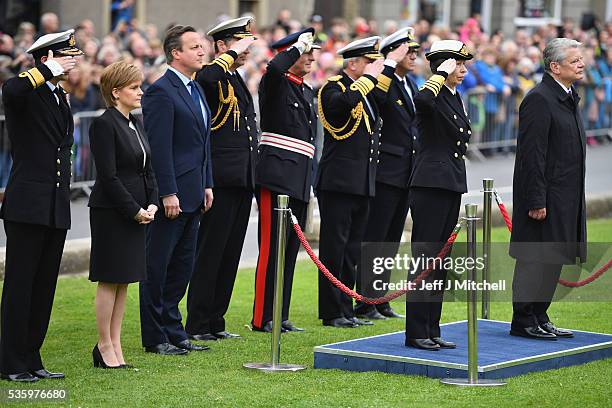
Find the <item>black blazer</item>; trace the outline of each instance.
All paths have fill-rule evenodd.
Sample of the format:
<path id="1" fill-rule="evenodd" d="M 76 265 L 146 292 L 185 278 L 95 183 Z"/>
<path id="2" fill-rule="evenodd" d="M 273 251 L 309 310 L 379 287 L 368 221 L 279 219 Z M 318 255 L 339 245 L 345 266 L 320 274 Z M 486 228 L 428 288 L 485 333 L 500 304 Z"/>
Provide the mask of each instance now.
<path id="1" fill-rule="evenodd" d="M 444 79 L 439 75 L 433 75 L 415 96 L 414 100 L 417 111 L 417 124 L 419 136 L 417 149 L 410 183 L 410 187 L 425 187 L 438 188 L 460 193 L 467 192 L 465 161 L 465 156 L 471 134 L 471 125 L 459 93 L 453 94 L 441 81 L 436 85 L 433 79 L 438 78 Z M 431 89 L 439 89 L 439 93 L 435 94 Z"/>
<path id="2" fill-rule="evenodd" d="M 70 229 L 70 201 L 71 147 L 73 143 L 73 120 L 64 97 L 62 103 L 66 110 L 64 114 L 50 89 L 45 83 L 53 77 L 49 67 L 41 64 L 8 80 L 4 85 L 2 94 L 5 110 L 7 130 L 11 145 L 11 154 L 13 162 L 0 213 L 3 220 L 42 225 L 62 229 Z"/>
<path id="3" fill-rule="evenodd" d="M 142 124 L 134 116 L 130 115 L 130 120 L 138 130 L 138 134 L 130 128 L 128 119 L 115 108 L 109 108 L 99 117 L 93 120 L 90 130 L 90 144 L 97 172 L 96 179 L 89 201 L 89 207 L 98 208 L 115 208 L 127 218 L 133 219 L 141 208 L 146 209 L 149 204 L 159 205 L 158 190 L 153 170 L 151 164 L 151 151 Z M 139 136 L 147 155 L 146 162 L 143 169 L 143 152 L 137 137 Z"/>
<path id="4" fill-rule="evenodd" d="M 416 124 L 416 113 L 407 91 L 396 75 L 394 75 L 386 98 L 380 108 L 381 115 L 384 124 L 380 138 L 378 165 L 376 177 L 377 182 L 405 189 L 409 187 L 409 180 L 412 168 L 413 157 L 416 152 L 417 129 Z M 419 91 L 407 75 L 404 79 L 411 89 L 413 98 Z"/>

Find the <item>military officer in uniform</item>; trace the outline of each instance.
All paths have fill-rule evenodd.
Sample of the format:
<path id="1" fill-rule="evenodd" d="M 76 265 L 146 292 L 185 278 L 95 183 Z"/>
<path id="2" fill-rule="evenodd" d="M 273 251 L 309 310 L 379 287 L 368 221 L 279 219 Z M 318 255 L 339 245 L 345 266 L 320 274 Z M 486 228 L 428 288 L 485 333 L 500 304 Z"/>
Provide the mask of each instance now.
<path id="1" fill-rule="evenodd" d="M 305 226 L 307 206 L 311 195 L 313 158 L 315 154 L 314 146 L 316 113 L 312 103 L 312 91 L 302 78 L 310 72 L 313 60 L 313 50 L 320 47 L 313 44 L 314 29 L 307 28 L 275 42 L 272 46 L 278 52 L 268 65 L 259 87 L 259 99 L 261 119 L 261 134 L 258 161 L 255 174 L 256 192 L 259 208 L 259 256 L 257 265 L 252 325 L 253 330 L 271 332 L 272 308 L 274 288 L 275 258 L 277 244 L 275 231 L 277 198 L 279 194 L 289 195 L 289 206 L 300 225 Z M 282 320 L 282 331 L 303 331 L 288 320 L 293 275 L 299 244 L 297 237 L 289 228 L 285 259 Z"/>
<path id="2" fill-rule="evenodd" d="M 66 234 L 70 226 L 70 205 L 71 147 L 73 143 L 73 120 L 65 93 L 58 84 L 76 64 L 75 57 L 83 54 L 75 45 L 74 30 L 43 35 L 26 51 L 34 56 L 37 66 L 6 81 L 2 94 L 13 162 L 0 214 L 3 219 L 7 238 L 5 275 L 1 305 L 0 368 L 1 377 L 12 381 L 33 382 L 41 378 L 64 378 L 63 373 L 51 373 L 44 368 L 40 353 L 48 327 Z"/>
<path id="3" fill-rule="evenodd" d="M 413 70 L 420 45 L 415 40 L 413 27 L 406 27 L 395 32 L 382 40 L 380 44 L 381 52 L 385 56 L 405 42 L 410 48 L 406 55 L 398 64 L 386 97 L 380 107 L 380 115 L 384 125 L 381 132 L 376 177 L 376 195 L 370 201 L 370 211 L 364 239 L 365 242 L 384 243 L 373 247 L 382 249 L 386 256 L 395 256 L 401 239 L 409 207 L 408 198 L 409 179 L 411 174 L 413 157 L 416 152 L 416 143 L 417 135 L 414 97 L 417 92 L 417 87 L 407 74 Z M 388 302 L 374 306 L 358 302 L 354 310 L 358 316 L 369 319 L 381 319 L 403 317 L 392 309 Z M 376 277 L 388 282 L 390 277 L 388 273 Z M 370 271 L 363 271 L 361 281 L 368 282 L 364 275 Z M 383 255 L 374 250 L 376 256 Z"/>
<path id="4" fill-rule="evenodd" d="M 340 75 L 330 78 L 319 92 L 319 116 L 324 128 L 324 147 L 318 169 L 316 187 L 321 219 L 320 238 L 320 259 L 345 285 L 351 288 L 355 285 L 357 264 L 360 260 L 361 245 L 364 237 L 369 211 L 370 198 L 374 196 L 380 132 L 382 121 L 379 107 L 388 92 L 397 63 L 405 58 L 409 45 L 403 44 L 389 54 L 385 61 L 378 51 L 380 37 L 374 36 L 354 41 L 337 52 L 344 58 L 344 69 Z M 332 285 L 324 276 L 319 275 L 319 317 L 326 326 L 352 328 L 372 322 L 356 318 L 351 298 Z"/>
<path id="5" fill-rule="evenodd" d="M 253 100 L 237 69 L 245 63 L 249 54 L 248 47 L 255 40 L 250 31 L 251 17 L 244 17 L 223 22 L 206 33 L 213 38 L 217 57 L 197 74 L 197 80 L 203 88 L 212 113 L 211 148 L 216 201 L 209 211 L 202 215 L 198 233 L 198 242 L 195 264 L 188 291 L 186 330 L 190 338 L 198 340 L 213 340 L 241 337 L 226 331 L 224 316 L 228 309 L 248 224 L 254 190 L 254 179 L 257 150 L 257 128 Z"/>
<path id="6" fill-rule="evenodd" d="M 412 238 L 412 257 L 435 257 L 450 235 L 458 219 L 462 193 L 467 192 L 465 164 L 465 155 L 471 133 L 470 122 L 461 98 L 456 88 L 462 81 L 467 72 L 465 61 L 473 57 L 462 42 L 454 40 L 441 40 L 433 43 L 426 56 L 433 74 L 414 97 L 417 114 L 418 138 L 419 148 L 414 160 L 414 167 L 410 184 L 410 209 L 413 221 Z M 429 350 L 438 350 L 442 348 L 456 348 L 455 344 L 441 339 L 439 322 L 442 308 L 443 291 L 414 290 L 408 293 L 406 304 L 406 346 Z M 434 269 L 427 281 L 446 279 L 446 269 Z M 422 271 L 416 270 L 409 273 L 409 279 L 413 279 Z"/>

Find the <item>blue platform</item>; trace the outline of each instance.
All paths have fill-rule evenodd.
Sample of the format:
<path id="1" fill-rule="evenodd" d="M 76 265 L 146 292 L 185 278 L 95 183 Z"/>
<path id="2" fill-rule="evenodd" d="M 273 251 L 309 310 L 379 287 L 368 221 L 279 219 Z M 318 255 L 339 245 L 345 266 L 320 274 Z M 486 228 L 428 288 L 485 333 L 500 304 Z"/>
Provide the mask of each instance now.
<path id="1" fill-rule="evenodd" d="M 442 337 L 458 344 L 457 349 L 446 349 L 432 352 L 404 346 L 405 335 L 403 331 L 314 347 L 314 367 L 324 369 L 339 369 L 351 371 L 379 371 L 397 374 L 419 375 L 435 378 L 467 378 L 468 347 L 467 342 L 467 320 L 441 325 Z M 479 378 L 488 379 L 506 378 L 533 372 L 560 368 L 612 357 L 612 335 L 573 330 L 576 337 L 554 341 L 533 340 L 509 335 L 510 323 L 491 320 L 479 320 L 478 324 Z"/>

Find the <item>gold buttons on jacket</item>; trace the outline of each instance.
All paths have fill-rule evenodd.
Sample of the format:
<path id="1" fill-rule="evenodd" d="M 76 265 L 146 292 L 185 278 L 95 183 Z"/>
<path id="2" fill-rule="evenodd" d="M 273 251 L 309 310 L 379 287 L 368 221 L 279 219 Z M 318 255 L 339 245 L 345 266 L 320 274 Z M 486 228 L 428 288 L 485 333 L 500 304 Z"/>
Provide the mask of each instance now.
<path id="1" fill-rule="evenodd" d="M 56 162 L 58 165 L 62 163 L 61 162 L 59 158 L 56 160 Z"/>
<path id="2" fill-rule="evenodd" d="M 454 114 L 453 113 L 453 117 L 456 121 L 457 120 L 457 116 Z"/>
<path id="3" fill-rule="evenodd" d="M 59 188 L 60 187 L 60 183 L 56 183 L 56 187 Z"/>
<path id="4" fill-rule="evenodd" d="M 460 157 L 459 156 L 459 155 L 456 151 L 454 154 L 455 159 L 456 158 Z"/>
<path id="5" fill-rule="evenodd" d="M 461 142 L 459 139 L 456 144 L 458 145 L 456 146 L 460 146 Z"/>
<path id="6" fill-rule="evenodd" d="M 60 171 L 57 171 L 57 176 L 59 177 L 61 175 Z"/>
<path id="7" fill-rule="evenodd" d="M 465 145 L 466 148 L 470 145 L 466 142 Z"/>
<path id="8" fill-rule="evenodd" d="M 297 107 L 299 106 L 297 102 L 295 102 L 294 105 L 294 107 L 298 108 Z"/>
<path id="9" fill-rule="evenodd" d="M 414 150 L 411 151 L 413 152 L 411 153 L 416 154 L 416 151 Z"/>
<path id="10" fill-rule="evenodd" d="M 461 127 L 460 126 L 459 131 L 463 133 L 464 129 Z"/>
<path id="11" fill-rule="evenodd" d="M 247 127 L 247 130 L 251 131 L 249 130 L 251 130 L 250 126 L 247 125 L 246 129 Z"/>
<path id="12" fill-rule="evenodd" d="M 471 135 L 472 134 L 471 130 L 469 130 L 467 131 L 468 135 Z"/>

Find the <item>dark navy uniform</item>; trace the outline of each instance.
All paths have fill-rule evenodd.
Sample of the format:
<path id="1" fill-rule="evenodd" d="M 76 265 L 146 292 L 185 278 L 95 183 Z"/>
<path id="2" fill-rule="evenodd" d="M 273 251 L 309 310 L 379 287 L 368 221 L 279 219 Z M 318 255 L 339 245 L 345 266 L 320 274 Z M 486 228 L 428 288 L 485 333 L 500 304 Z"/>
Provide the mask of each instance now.
<path id="1" fill-rule="evenodd" d="M 413 221 L 412 238 L 412 250 L 413 256 L 435 257 L 450 235 L 458 219 L 462 193 L 467 192 L 465 164 L 465 157 L 471 133 L 470 122 L 459 93 L 453 93 L 445 84 L 445 75 L 433 74 L 413 99 L 417 110 L 417 123 L 419 135 L 419 148 L 414 161 L 414 167 L 410 184 L 410 209 Z M 406 307 L 406 345 L 412 339 L 439 339 L 440 335 L 439 323 L 442 307 L 443 290 L 434 292 L 421 290 L 408 293 Z M 471 59 L 464 46 L 454 52 L 436 51 L 432 45 L 432 51 L 426 55 L 431 60 L 452 58 L 461 59 Z M 435 269 L 426 281 L 446 279 L 446 269 Z M 412 279 L 422 271 L 418 270 L 408 279 Z M 452 41 L 461 45 L 460 41 Z"/>
<path id="2" fill-rule="evenodd" d="M 415 106 L 413 100 L 418 90 L 416 86 L 408 76 L 400 77 L 397 73 L 392 76 L 392 81 L 386 96 L 380 106 L 380 115 L 384 123 L 380 139 L 379 153 L 376 177 L 376 195 L 370 201 L 370 212 L 363 242 L 386 243 L 381 246 L 375 245 L 369 247 L 374 256 L 383 256 L 376 248 L 383 250 L 385 256 L 395 257 L 402 235 L 409 208 L 408 195 L 410 178 L 416 147 L 417 135 Z M 381 43 L 381 52 L 386 54 L 404 43 L 408 43 L 410 49 L 417 49 L 420 45 L 415 42 L 411 27 L 406 27 L 385 38 Z M 355 310 L 357 314 L 372 318 L 395 317 L 399 316 L 391 308 L 388 302 L 374 306 L 358 302 Z M 390 270 L 387 274 L 373 275 L 384 282 L 389 282 Z M 358 282 L 370 282 L 363 275 Z M 375 312 L 380 312 L 383 316 Z"/>
<path id="3" fill-rule="evenodd" d="M 272 319 L 276 251 L 277 246 L 275 229 L 277 224 L 276 209 L 278 195 L 288 195 L 290 208 L 302 227 L 306 222 L 306 212 L 311 193 L 315 130 L 316 113 L 313 107 L 312 93 L 303 83 L 302 79 L 288 72 L 301 55 L 299 49 L 293 46 L 278 53 L 269 63 L 259 86 L 259 98 L 261 121 L 261 135 L 258 160 L 255 175 L 259 208 L 259 255 L 256 273 L 255 293 L 252 324 L 253 330 L 267 330 L 271 327 L 265 327 Z M 285 261 L 283 306 L 282 317 L 285 326 L 288 318 L 294 269 L 298 250 L 300 245 L 296 235 L 288 225 Z M 307 29 L 289 36 L 272 45 L 274 49 L 295 43 L 300 34 L 311 29 Z"/>
<path id="4" fill-rule="evenodd" d="M 22 381 L 36 381 L 29 373 L 43 369 L 40 352 L 48 327 L 66 234 L 71 225 L 70 212 L 71 148 L 73 142 L 73 120 L 64 90 L 48 82 L 55 76 L 49 66 L 41 64 L 6 81 L 2 94 L 13 163 L 0 212 L 7 236 L 5 274 L 2 298 L 0 345 L 0 371 L 3 376 L 22 374 Z M 63 55 L 58 48 L 65 47 L 65 51 L 80 55 L 80 50 L 73 47 L 74 38 L 71 30 L 65 33 L 70 39 L 57 43 L 49 44 L 46 39 L 53 37 L 63 38 L 61 33 L 41 37 L 28 52 L 32 52 L 37 60 L 51 49 L 57 54 Z M 42 43 L 43 47 L 31 50 Z"/>
<path id="5" fill-rule="evenodd" d="M 195 264 L 188 291 L 186 331 L 191 335 L 213 334 L 226 331 L 224 316 L 228 309 L 248 224 L 254 190 L 254 180 L 257 151 L 257 127 L 253 100 L 239 73 L 229 70 L 238 56 L 232 49 L 218 57 L 198 73 L 197 80 L 203 88 L 212 113 L 211 146 L 215 201 L 210 210 L 201 216 Z"/>
<path id="6" fill-rule="evenodd" d="M 364 237 L 369 211 L 370 198 L 374 197 L 380 133 L 382 122 L 378 105 L 388 90 L 394 70 L 392 66 L 385 66 L 383 73 L 376 78 L 370 75 L 363 75 L 354 82 L 346 72 L 329 79 L 319 92 L 319 115 L 324 127 L 324 147 L 318 169 L 316 186 L 321 220 L 319 257 L 329 270 L 347 286 L 353 289 L 356 279 L 356 269 L 360 260 L 361 246 Z M 319 275 L 319 317 L 325 324 L 337 325 L 332 321 L 344 318 L 350 320 L 355 318 L 352 299 L 330 283 L 323 275 Z M 381 58 L 374 43 L 369 45 L 373 49 L 367 50 L 367 42 L 356 51 L 351 44 L 344 47 L 354 52 L 344 57 L 373 55 L 367 58 Z M 343 320 L 345 326 L 350 325 Z"/>

